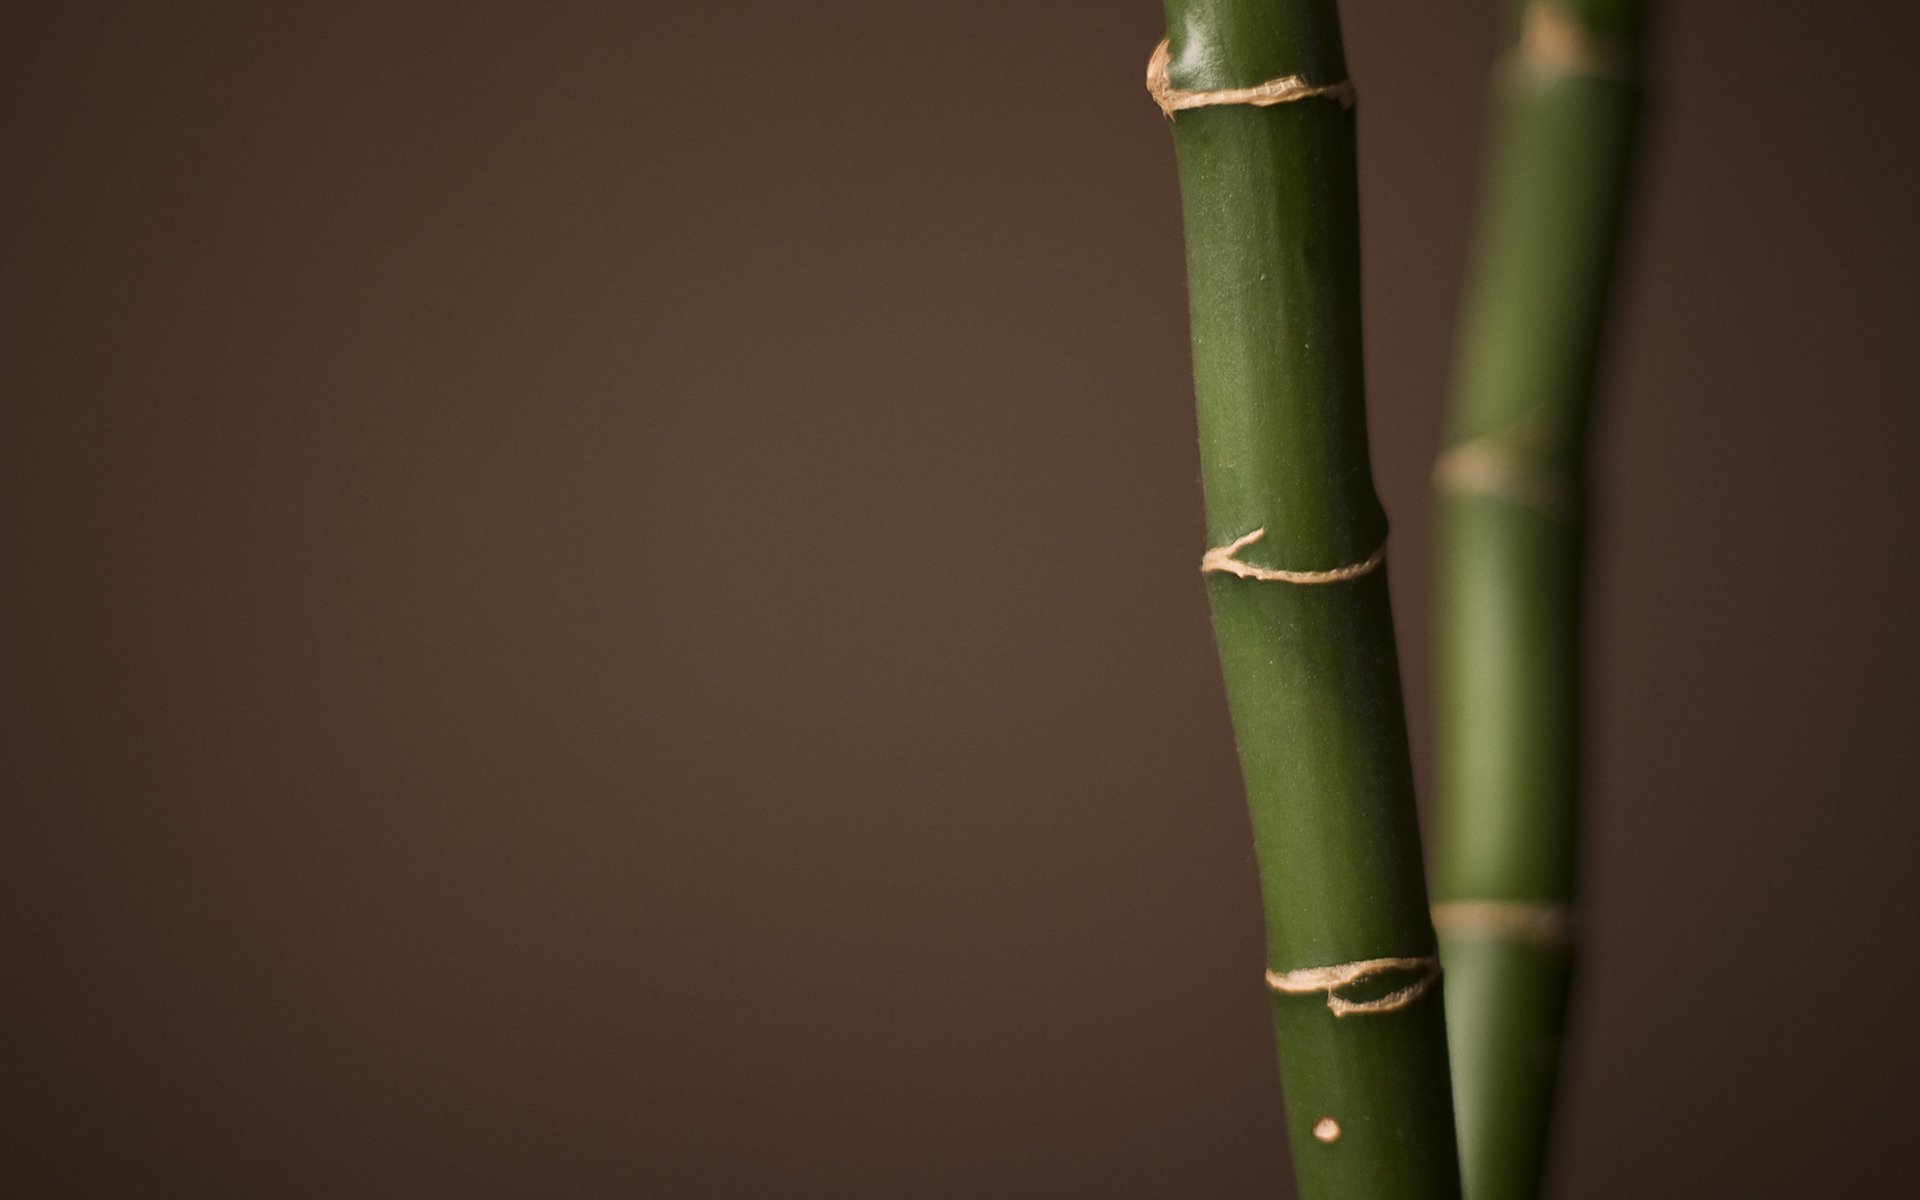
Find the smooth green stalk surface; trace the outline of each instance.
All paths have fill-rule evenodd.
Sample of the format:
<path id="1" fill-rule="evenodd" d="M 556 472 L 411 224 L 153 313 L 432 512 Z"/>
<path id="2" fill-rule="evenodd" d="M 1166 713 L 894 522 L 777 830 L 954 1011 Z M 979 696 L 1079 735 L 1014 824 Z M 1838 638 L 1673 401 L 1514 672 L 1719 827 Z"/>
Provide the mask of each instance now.
<path id="1" fill-rule="evenodd" d="M 1267 535 L 1237 557 L 1268 569 L 1324 570 L 1362 562 L 1383 545 L 1388 526 L 1371 484 L 1363 402 L 1354 113 L 1335 100 L 1317 97 L 1268 107 L 1225 105 L 1180 111 L 1170 122 L 1178 156 L 1188 261 L 1192 341 L 1209 544 L 1218 548 L 1263 527 Z M 1269 967 L 1280 972 L 1382 958 L 1433 955 L 1386 575 L 1382 568 L 1344 582 L 1308 585 L 1207 574 L 1206 579 L 1253 823 L 1267 919 Z M 1459 1195 L 1442 1006 L 1437 986 L 1397 1011 L 1334 1015 L 1324 994 L 1271 994 L 1299 1194 L 1311 1200 L 1441 1200 Z M 1172 85 L 1188 91 L 1252 86 L 1287 75 L 1324 85 L 1347 79 L 1333 0 L 1167 0 Z M 1374 999 L 1413 982 L 1405 972 L 1341 990 L 1345 999 Z"/>
<path id="2" fill-rule="evenodd" d="M 1580 740 L 1580 617 L 1586 430 L 1624 205 L 1636 122 L 1642 0 L 1528 0 L 1515 8 L 1509 51 L 1497 72 L 1492 159 L 1451 399 L 1450 448 L 1440 460 L 1436 614 L 1438 660 L 1436 924 L 1440 925 L 1465 1189 L 1470 1200 L 1522 1200 L 1539 1194 L 1570 978 Z"/>

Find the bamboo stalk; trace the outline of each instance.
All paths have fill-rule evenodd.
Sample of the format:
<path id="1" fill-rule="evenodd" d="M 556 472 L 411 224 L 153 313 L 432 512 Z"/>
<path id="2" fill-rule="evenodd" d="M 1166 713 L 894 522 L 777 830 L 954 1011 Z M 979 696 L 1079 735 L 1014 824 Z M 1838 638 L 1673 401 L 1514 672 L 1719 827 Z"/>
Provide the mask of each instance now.
<path id="1" fill-rule="evenodd" d="M 1179 166 L 1189 275 L 1193 359 L 1209 542 L 1205 576 L 1250 807 L 1266 915 L 1268 978 L 1296 1177 L 1306 1200 L 1444 1200 L 1459 1194 L 1435 943 L 1428 913 L 1385 568 L 1379 561 L 1388 526 L 1371 484 L 1363 401 L 1354 115 L 1333 0 L 1166 0 L 1170 42 L 1156 57 L 1158 98 L 1169 113 Z"/>
<path id="2" fill-rule="evenodd" d="M 1450 445 L 1436 467 L 1439 539 L 1436 582 L 1438 846 L 1435 913 L 1449 985 L 1447 1007 L 1466 1194 L 1473 1200 L 1523 1200 L 1541 1189 L 1571 972 L 1580 758 L 1581 605 L 1587 430 L 1637 125 L 1642 0 L 1526 0 L 1515 7 L 1509 50 L 1498 72 L 1493 149 L 1451 397 Z"/>

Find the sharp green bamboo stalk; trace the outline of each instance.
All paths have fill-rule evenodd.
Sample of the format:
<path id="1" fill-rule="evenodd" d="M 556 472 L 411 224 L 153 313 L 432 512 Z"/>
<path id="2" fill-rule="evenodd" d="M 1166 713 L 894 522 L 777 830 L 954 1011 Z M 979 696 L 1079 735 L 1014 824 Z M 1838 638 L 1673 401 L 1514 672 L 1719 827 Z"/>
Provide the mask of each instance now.
<path id="1" fill-rule="evenodd" d="M 1492 158 L 1451 398 L 1450 445 L 1435 470 L 1439 504 L 1436 594 L 1438 664 L 1436 917 L 1449 984 L 1447 1004 L 1466 1195 L 1472 1200 L 1520 1200 L 1538 1195 L 1543 1171 L 1571 968 L 1580 736 L 1580 643 L 1586 432 L 1634 142 L 1643 0 L 1527 0 L 1514 8 L 1509 51 L 1498 68 Z"/>
<path id="2" fill-rule="evenodd" d="M 1193 354 L 1209 545 L 1207 584 L 1253 824 L 1267 919 L 1269 983 L 1299 1193 L 1308 1200 L 1443 1200 L 1459 1195 L 1442 1006 L 1433 975 L 1434 938 L 1427 907 L 1386 574 L 1379 564 L 1388 526 L 1371 484 L 1363 401 L 1354 115 L 1333 0 L 1167 0 L 1169 45 L 1157 56 L 1178 159 L 1187 247 Z"/>

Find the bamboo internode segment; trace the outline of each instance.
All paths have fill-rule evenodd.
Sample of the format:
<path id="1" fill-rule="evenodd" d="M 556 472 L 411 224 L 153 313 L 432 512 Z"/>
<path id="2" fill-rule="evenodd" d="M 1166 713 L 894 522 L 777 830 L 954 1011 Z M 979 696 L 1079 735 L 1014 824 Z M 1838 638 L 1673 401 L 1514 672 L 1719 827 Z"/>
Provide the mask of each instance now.
<path id="1" fill-rule="evenodd" d="M 1441 966 L 1437 956 L 1369 959 L 1317 968 L 1304 968 L 1281 972 L 1268 969 L 1265 982 L 1273 989 L 1286 994 L 1325 993 L 1328 1007 L 1336 1018 L 1348 1015 L 1390 1013 L 1407 1007 L 1429 991 L 1440 978 Z M 1384 974 L 1417 971 L 1422 974 L 1412 983 L 1377 999 L 1363 1001 L 1347 1000 L 1338 994 L 1340 990 Z"/>
<path id="2" fill-rule="evenodd" d="M 1225 573 L 1252 580 L 1307 585 L 1318 585 L 1342 582 L 1366 575 L 1383 564 L 1386 554 L 1385 543 L 1365 559 L 1356 563 L 1321 571 L 1303 571 L 1261 567 L 1240 561 L 1236 556 L 1239 551 L 1263 539 L 1267 531 L 1264 526 L 1224 546 L 1211 548 L 1203 556 L 1201 567 L 1202 573 Z"/>
<path id="3" fill-rule="evenodd" d="M 1546 79 L 1568 77 L 1580 77 L 1626 84 L 1634 84 L 1636 76 L 1632 53 L 1616 40 L 1595 34 L 1572 15 L 1548 4 L 1528 7 L 1519 42 L 1505 61 L 1507 77 Z"/>
<path id="4" fill-rule="evenodd" d="M 1345 109 L 1353 106 L 1356 96 L 1352 83 L 1346 80 L 1324 85 L 1309 84 L 1301 75 L 1284 76 L 1249 87 L 1208 90 L 1186 90 L 1173 87 L 1169 75 L 1171 60 L 1169 40 L 1163 38 L 1150 57 L 1146 77 L 1147 90 L 1169 120 L 1179 111 L 1220 105 L 1246 105 L 1265 107 L 1317 98 L 1337 100 Z"/>
<path id="5" fill-rule="evenodd" d="M 1544 949 L 1563 950 L 1571 947 L 1573 939 L 1573 920 L 1571 910 L 1564 904 L 1497 901 L 1454 901 L 1434 905 L 1432 912 L 1433 925 L 1441 936 L 1474 935 L 1506 938 L 1523 941 Z"/>

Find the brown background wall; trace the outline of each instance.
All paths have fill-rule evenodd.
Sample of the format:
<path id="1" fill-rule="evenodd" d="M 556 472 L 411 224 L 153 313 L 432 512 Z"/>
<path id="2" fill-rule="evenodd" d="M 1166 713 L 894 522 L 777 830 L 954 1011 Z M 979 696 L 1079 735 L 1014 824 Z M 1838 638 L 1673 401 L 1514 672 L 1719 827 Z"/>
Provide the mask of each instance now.
<path id="1" fill-rule="evenodd" d="M 5 18 L 4 233 L 5 819 L 0 844 L 5 1178 L 17 1196 L 1255 1197 L 1285 1192 L 1249 841 L 1195 564 L 1200 532 L 1172 148 L 1138 80 L 1162 18 L 1153 4 L 43 5 Z M 1603 440 L 1589 960 L 1558 1180 L 1562 1197 L 1889 1195 L 1902 1190 L 1916 1110 L 1914 485 L 1916 261 L 1911 5 L 1667 5 L 1655 130 Z M 1348 43 L 1361 91 L 1373 430 L 1421 762 L 1426 732 L 1426 486 L 1472 189 L 1495 8 L 1347 0 Z"/>

